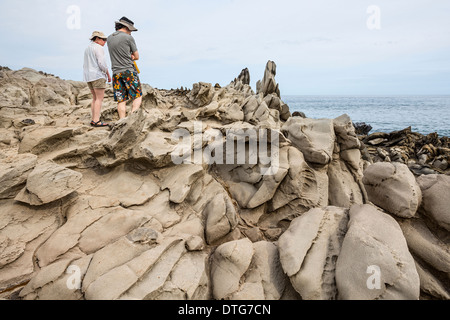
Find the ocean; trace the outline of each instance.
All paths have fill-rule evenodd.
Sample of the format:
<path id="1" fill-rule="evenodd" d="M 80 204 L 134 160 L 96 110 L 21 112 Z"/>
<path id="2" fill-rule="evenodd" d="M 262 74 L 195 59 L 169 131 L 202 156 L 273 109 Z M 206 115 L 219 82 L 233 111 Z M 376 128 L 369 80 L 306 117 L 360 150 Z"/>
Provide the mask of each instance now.
<path id="1" fill-rule="evenodd" d="M 442 95 L 440 96 L 283 96 L 282 99 L 290 108 L 291 112 L 299 111 L 304 113 L 308 118 L 319 119 L 323 118 L 334 119 L 344 114 L 348 114 L 354 123 L 363 122 L 374 127 L 370 133 L 379 132 L 384 132 L 388 133 L 399 130 L 402 130 L 411 126 L 413 131 L 426 135 L 435 132 L 442 136 L 450 137 L 450 95 Z"/>

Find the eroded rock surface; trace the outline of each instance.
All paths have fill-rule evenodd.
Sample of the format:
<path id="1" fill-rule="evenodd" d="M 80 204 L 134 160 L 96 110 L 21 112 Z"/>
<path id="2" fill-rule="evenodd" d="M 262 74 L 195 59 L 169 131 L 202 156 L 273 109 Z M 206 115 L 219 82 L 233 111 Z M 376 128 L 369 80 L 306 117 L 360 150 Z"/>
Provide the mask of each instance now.
<path id="1" fill-rule="evenodd" d="M 111 87 L 106 89 L 101 119 L 111 123 L 111 129 L 90 127 L 90 92 L 85 83 L 66 80 L 30 69 L 14 71 L 0 67 L 0 298 L 19 299 L 111 300 L 115 299 L 258 300 L 298 299 L 412 299 L 425 298 L 448 299 L 449 253 L 447 207 L 448 182 L 440 176 L 413 178 L 394 165 L 370 166 L 373 162 L 347 114 L 334 119 L 315 120 L 291 115 L 288 105 L 283 102 L 276 79 L 276 64 L 270 60 L 255 93 L 250 86 L 250 71 L 246 69 L 230 84 L 223 86 L 200 82 L 191 89 L 163 90 L 144 85 L 142 109 L 119 121 Z M 380 284 L 380 289 L 367 289 L 368 279 L 372 285 Z M 376 201 L 387 194 L 390 200 Z"/>

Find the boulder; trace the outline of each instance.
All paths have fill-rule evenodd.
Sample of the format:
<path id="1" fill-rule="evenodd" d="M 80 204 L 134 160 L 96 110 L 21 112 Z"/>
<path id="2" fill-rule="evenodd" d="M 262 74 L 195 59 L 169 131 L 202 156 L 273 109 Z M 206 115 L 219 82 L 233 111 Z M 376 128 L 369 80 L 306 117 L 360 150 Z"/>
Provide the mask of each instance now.
<path id="1" fill-rule="evenodd" d="M 358 137 L 354 126 L 349 116 L 345 114 L 333 120 L 335 133 L 336 133 L 337 141 L 339 143 L 341 151 L 352 149 L 360 149 L 361 145 L 361 142 Z"/>
<path id="2" fill-rule="evenodd" d="M 329 165 L 328 171 L 329 183 L 329 204 L 335 206 L 349 208 L 355 204 L 363 204 L 365 200 L 364 194 L 364 190 L 362 190 L 362 184 L 360 179 L 359 181 L 357 175 L 353 174 L 351 168 L 347 164 L 348 162 L 344 161 L 339 157 L 333 157 L 333 159 Z M 355 149 L 358 153 L 360 156 L 359 150 Z"/>
<path id="3" fill-rule="evenodd" d="M 205 229 L 206 233 L 206 237 L 208 244 L 213 244 L 218 240 L 224 237 L 236 228 L 237 223 L 238 225 L 236 208 L 231 200 L 228 195 L 222 194 L 217 194 L 206 206 L 203 212 L 206 221 L 206 225 Z"/>
<path id="4" fill-rule="evenodd" d="M 445 239 L 442 239 L 432 232 L 422 219 L 407 219 L 399 222 L 400 225 L 409 247 L 410 251 L 422 261 L 426 261 L 427 265 L 431 267 L 431 268 L 447 275 L 447 278 L 450 274 L 450 248 Z"/>
<path id="5" fill-rule="evenodd" d="M 286 278 L 281 267 L 277 248 L 274 244 L 262 241 L 252 244 L 251 240 L 245 239 L 229 242 L 218 247 L 212 257 L 211 274 L 211 278 L 213 290 L 213 298 L 217 300 L 279 300 L 283 295 L 286 289 Z"/>
<path id="6" fill-rule="evenodd" d="M 444 175 L 425 175 L 417 178 L 417 181 L 420 187 L 423 197 L 422 204 L 420 208 L 420 212 L 432 219 L 440 226 L 450 232 L 450 199 L 449 195 L 450 187 L 450 176 Z"/>
<path id="7" fill-rule="evenodd" d="M 113 167 L 122 164 L 129 159 L 130 153 L 132 151 L 136 144 L 140 143 L 145 137 L 145 133 L 143 133 L 146 117 L 142 108 L 139 111 L 132 113 L 129 117 L 122 119 L 115 123 L 108 138 L 101 142 L 101 146 L 103 152 L 95 150 L 100 154 L 97 157 L 98 162 L 105 167 Z"/>
<path id="8" fill-rule="evenodd" d="M 75 132 L 74 128 L 41 127 L 40 127 L 34 130 L 28 131 L 24 133 L 19 147 L 19 153 L 32 153 L 38 155 L 51 150 L 55 150 L 56 146 L 64 143 L 73 136 Z"/>
<path id="9" fill-rule="evenodd" d="M 168 173 L 163 180 L 161 186 L 161 190 L 165 190 L 168 189 L 170 193 L 170 201 L 174 203 L 180 203 L 184 202 L 190 191 L 193 184 L 204 174 L 202 166 L 198 165 L 183 164 L 174 167 L 169 170 L 164 171 Z"/>
<path id="10" fill-rule="evenodd" d="M 315 171 L 308 165 L 302 153 L 297 148 L 289 147 L 288 152 L 289 169 L 288 173 L 276 192 L 272 199 L 272 207 L 275 211 L 293 201 L 298 200 L 303 207 L 310 209 L 320 205 L 321 203 L 328 202 L 328 195 L 321 192 L 318 180 L 319 178 Z"/>
<path id="11" fill-rule="evenodd" d="M 14 198 L 23 187 L 26 182 L 28 177 L 30 173 L 34 168 L 37 162 L 37 156 L 30 154 L 23 154 L 19 156 L 14 156 L 3 159 L 0 160 L 0 199 L 9 199 Z"/>
<path id="12" fill-rule="evenodd" d="M 413 257 L 409 251 L 406 240 L 398 223 L 390 216 L 380 211 L 371 205 L 353 205 L 350 210 L 350 219 L 348 227 L 336 265 L 336 282 L 339 299 L 348 300 L 418 300 L 420 293 L 420 281 Z"/>
<path id="13" fill-rule="evenodd" d="M 76 191 L 81 186 L 82 174 L 69 169 L 67 169 L 51 161 L 48 161 L 43 163 L 38 164 L 29 175 L 26 183 L 26 187 L 15 197 L 15 200 L 29 204 L 34 206 L 38 206 L 56 201 Z"/>
<path id="14" fill-rule="evenodd" d="M 0 292 L 17 287 L 31 279 L 35 272 L 35 253 L 62 224 L 63 218 L 61 215 L 61 206 L 46 205 L 36 208 L 24 205 L 13 200 L 0 200 L 0 206 L 1 210 L 0 219 Z"/>
<path id="15" fill-rule="evenodd" d="M 327 300 L 336 299 L 338 293 L 336 287 L 335 275 L 336 261 L 341 249 L 342 243 L 347 230 L 348 216 L 348 209 L 333 207 L 328 207 L 321 209 L 312 209 L 300 217 L 293 220 L 289 228 L 280 238 L 278 244 L 280 252 L 280 260 L 284 271 L 289 277 L 292 284 L 295 289 L 301 296 L 303 300 Z"/>
<path id="16" fill-rule="evenodd" d="M 364 173 L 363 182 L 370 201 L 379 206 L 388 212 L 402 218 L 411 218 L 415 216 L 418 210 L 422 200 L 422 192 L 413 175 L 406 165 L 399 163 L 375 163 L 367 168 Z"/>
<path id="17" fill-rule="evenodd" d="M 295 147 L 296 147 L 304 154 L 306 161 L 313 163 L 323 165 L 329 164 L 333 155 L 334 146 L 336 139 L 334 128 L 333 120 L 325 119 L 316 120 L 312 119 L 306 119 L 298 117 L 292 117 L 282 126 L 282 131 Z"/>

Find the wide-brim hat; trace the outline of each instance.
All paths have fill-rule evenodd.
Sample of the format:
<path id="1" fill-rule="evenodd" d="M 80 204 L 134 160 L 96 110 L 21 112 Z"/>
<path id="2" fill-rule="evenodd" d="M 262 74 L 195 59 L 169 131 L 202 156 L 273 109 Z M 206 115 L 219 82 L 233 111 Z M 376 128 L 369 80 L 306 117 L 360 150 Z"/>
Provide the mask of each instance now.
<path id="1" fill-rule="evenodd" d="M 122 17 L 120 20 L 115 22 L 116 23 L 121 24 L 125 26 L 131 31 L 138 31 L 138 29 L 134 27 L 134 22 L 129 19 L 125 17 Z"/>
<path id="2" fill-rule="evenodd" d="M 91 41 L 96 37 L 103 39 L 107 39 L 107 36 L 102 32 L 98 31 L 94 31 L 91 36 L 90 39 Z"/>

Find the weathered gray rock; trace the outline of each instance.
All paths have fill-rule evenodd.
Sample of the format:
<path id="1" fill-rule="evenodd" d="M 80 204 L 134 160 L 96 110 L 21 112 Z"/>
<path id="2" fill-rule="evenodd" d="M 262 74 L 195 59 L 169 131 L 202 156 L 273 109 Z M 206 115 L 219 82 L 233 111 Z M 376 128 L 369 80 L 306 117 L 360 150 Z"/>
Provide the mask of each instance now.
<path id="1" fill-rule="evenodd" d="M 335 133 L 336 133 L 337 141 L 339 143 L 341 151 L 344 151 L 350 149 L 360 149 L 361 145 L 361 142 L 358 137 L 356 133 L 355 128 L 349 116 L 345 114 L 333 120 Z"/>
<path id="2" fill-rule="evenodd" d="M 348 300 L 375 300 L 379 299 L 394 300 L 418 300 L 420 293 L 420 282 L 414 260 L 410 253 L 404 236 L 397 222 L 390 216 L 369 205 L 354 205 L 350 210 L 350 221 L 348 227 L 336 265 L 336 281 L 339 299 Z"/>
<path id="3" fill-rule="evenodd" d="M 415 216 L 418 210 L 422 200 L 422 192 L 413 175 L 406 165 L 399 163 L 377 163 L 368 167 L 364 173 L 363 181 L 370 201 L 384 209 L 388 212 L 402 218 L 411 218 Z"/>
<path id="4" fill-rule="evenodd" d="M 47 205 L 37 208 L 33 208 L 21 204 L 12 200 L 1 200 L 0 205 L 0 287 L 0 292 L 6 289 L 9 289 L 28 281 L 35 273 L 34 255 L 36 251 L 62 224 L 61 207 Z"/>
<path id="5" fill-rule="evenodd" d="M 206 258 L 205 253 L 186 253 L 185 242 L 176 238 L 167 238 L 153 248 L 147 243 L 132 241 L 126 238 L 121 238 L 98 251 L 94 254 L 77 259 L 67 259 L 61 260 L 41 269 L 35 278 L 22 290 L 21 295 L 24 299 L 54 299 L 75 300 L 85 298 L 90 300 L 135 299 L 149 299 L 153 300 L 170 298 L 175 299 L 187 299 L 191 300 L 208 298 L 208 279 L 205 272 Z M 77 280 L 78 276 L 78 287 L 73 288 L 71 281 Z M 71 270 L 76 272 L 70 275 Z"/>
<path id="6" fill-rule="evenodd" d="M 206 206 L 203 212 L 206 222 L 206 238 L 208 243 L 212 244 L 229 234 L 231 231 L 235 229 L 238 223 L 237 213 L 235 206 L 231 200 L 228 195 L 222 194 L 217 194 Z"/>
<path id="7" fill-rule="evenodd" d="M 266 66 L 263 80 L 257 82 L 257 94 L 262 93 L 264 97 L 270 94 L 275 93 L 279 98 L 280 96 L 280 91 L 279 86 L 276 82 L 275 80 L 276 72 L 276 66 L 275 62 L 269 60 Z"/>
<path id="8" fill-rule="evenodd" d="M 136 299 L 140 300 L 147 299 L 164 299 L 168 292 L 167 288 L 170 288 L 172 292 L 171 296 L 188 299 L 200 299 L 208 297 L 201 295 L 206 293 L 200 290 L 200 296 L 196 296 L 199 292 L 198 288 L 206 287 L 208 282 L 205 273 L 205 260 L 206 256 L 202 254 L 190 254 L 187 256 L 184 242 L 176 239 L 168 239 L 159 246 L 146 252 L 132 260 L 122 267 L 116 268 L 101 277 L 88 288 L 87 293 L 96 296 L 100 293 L 99 289 L 103 288 L 104 294 L 109 295 L 114 292 L 108 290 L 109 286 L 116 276 L 124 271 L 135 276 L 127 278 L 127 283 L 123 283 L 122 287 L 117 289 L 115 294 L 120 299 Z M 185 280 L 190 278 L 190 282 Z M 131 283 L 131 279 L 136 279 Z"/>
<path id="9" fill-rule="evenodd" d="M 55 149 L 56 145 L 65 142 L 74 135 L 74 128 L 65 128 L 45 127 L 41 127 L 34 130 L 26 132 L 23 136 L 19 149 L 19 153 L 32 153 L 38 155 L 47 151 Z"/>
<path id="10" fill-rule="evenodd" d="M 211 276 L 214 300 L 277 300 L 281 298 L 286 288 L 286 278 L 283 273 L 278 256 L 278 251 L 275 245 L 267 242 L 259 242 L 254 244 L 248 239 L 229 242 L 218 247 L 213 256 L 211 271 Z"/>
<path id="11" fill-rule="evenodd" d="M 106 167 L 113 167 L 124 163 L 130 157 L 130 153 L 138 142 L 139 143 L 145 136 L 143 129 L 145 125 L 146 116 L 142 108 L 140 110 L 131 114 L 130 116 L 115 123 L 108 138 L 102 141 L 101 149 L 93 151 L 99 154 L 96 158 L 100 164 Z"/>
<path id="12" fill-rule="evenodd" d="M 365 199 L 362 183 L 358 176 L 354 174 L 347 164 L 348 162 L 344 161 L 339 157 L 333 157 L 328 169 L 329 185 L 329 201 L 330 205 L 341 207 L 348 208 L 355 204 L 363 204 Z M 357 150 L 357 151 L 360 156 L 359 150 Z"/>
<path id="13" fill-rule="evenodd" d="M 423 198 L 422 206 L 419 210 L 432 219 L 440 226 L 450 232 L 450 197 L 448 196 L 450 191 L 450 176 L 442 175 L 427 175 L 416 178 L 422 192 Z"/>
<path id="14" fill-rule="evenodd" d="M 409 219 L 407 220 L 400 221 L 400 225 L 409 247 L 410 251 L 435 269 L 446 274 L 450 274 L 450 247 L 446 241 L 439 238 L 431 231 L 422 219 Z"/>
<path id="15" fill-rule="evenodd" d="M 15 156 L 3 159 L 0 160 L 0 199 L 9 199 L 14 198 L 17 194 L 23 187 L 27 180 L 29 174 L 33 169 L 37 162 L 37 156 L 30 154 L 24 154 L 19 156 Z"/>
<path id="16" fill-rule="evenodd" d="M 175 146 L 171 139 L 171 133 L 160 132 L 156 131 L 157 132 L 150 132 L 142 143 L 134 148 L 132 151 L 131 158 L 145 163 L 150 167 L 161 168 L 166 167 L 172 163 L 171 153 L 175 150 Z"/>
<path id="17" fill-rule="evenodd" d="M 193 184 L 204 174 L 202 166 L 196 165 L 183 164 L 176 166 L 171 170 L 167 171 L 168 173 L 165 177 L 161 185 L 161 190 L 169 189 L 170 194 L 170 201 L 176 203 L 181 203 L 185 200 L 189 193 Z"/>
<path id="18" fill-rule="evenodd" d="M 288 230 L 279 239 L 280 260 L 284 271 L 290 278 L 292 285 L 304 300 L 329 300 L 337 298 L 337 294 L 335 277 L 336 261 L 339 255 L 344 237 L 347 230 L 348 216 L 348 209 L 344 209 L 335 207 L 328 207 L 323 209 L 312 209 L 300 217 L 293 220 Z"/>
<path id="19" fill-rule="evenodd" d="M 416 266 L 420 279 L 421 286 L 421 290 L 432 297 L 439 299 L 446 300 L 450 300 L 450 294 L 448 288 L 439 279 L 429 272 L 423 267 L 420 264 L 416 262 Z"/>
<path id="20" fill-rule="evenodd" d="M 282 130 L 286 137 L 291 140 L 293 145 L 299 149 L 304 154 L 305 158 L 308 162 L 324 165 L 329 164 L 332 158 L 336 137 L 334 129 L 333 120 L 323 119 L 318 120 L 310 119 L 306 119 L 298 117 L 292 117 L 283 125 Z"/>
<path id="21" fill-rule="evenodd" d="M 81 186 L 82 174 L 66 168 L 62 167 L 51 161 L 49 161 L 37 165 L 29 175 L 27 181 L 26 186 L 15 198 L 15 200 L 37 206 L 53 202 L 62 198 L 76 191 Z"/>
<path id="22" fill-rule="evenodd" d="M 191 103 L 197 107 L 203 107 L 211 103 L 214 96 L 214 89 L 210 83 L 199 82 L 194 84 L 193 87 L 192 91 L 188 94 L 188 98 Z"/>
<path id="23" fill-rule="evenodd" d="M 156 179 L 145 179 L 140 175 L 130 172 L 124 170 L 123 167 L 117 167 L 116 169 L 100 178 L 102 182 L 98 187 L 91 191 L 91 195 L 97 196 L 114 201 L 118 201 L 120 205 L 126 208 L 143 205 L 159 193 L 160 187 Z"/>
<path id="24" fill-rule="evenodd" d="M 306 208 L 313 208 L 320 205 L 322 203 L 328 203 L 328 195 L 321 192 L 318 181 L 319 178 L 315 171 L 306 162 L 302 153 L 297 148 L 289 147 L 288 152 L 289 170 L 287 175 L 279 187 L 272 199 L 272 206 L 275 211 L 293 201 L 298 200 L 300 204 Z"/>
<path id="25" fill-rule="evenodd" d="M 74 261 L 70 259 L 61 260 L 40 270 L 36 275 L 25 287 L 20 293 L 20 297 L 24 300 L 83 300 L 83 294 L 81 291 L 81 280 L 85 275 L 93 256 L 87 256 Z"/>
<path id="26" fill-rule="evenodd" d="M 275 78 L 277 66 L 269 61 L 256 95 L 249 84 L 249 73 L 245 71 L 226 87 L 204 83 L 195 84 L 192 90 L 158 90 L 144 84 L 142 109 L 119 121 L 112 88 L 106 90 L 101 114 L 103 120 L 111 124 L 111 130 L 91 127 L 90 92 L 85 83 L 65 80 L 29 69 L 14 71 L 0 67 L 0 199 L 0 241 L 0 298 L 20 298 L 30 300 L 127 299 L 232 300 L 417 298 L 419 272 L 422 298 L 448 299 L 447 281 L 450 264 L 444 213 L 438 210 L 445 202 L 446 185 L 439 178 L 423 181 L 421 187 L 439 195 L 440 201 L 427 194 L 433 206 L 422 205 L 415 219 L 399 219 L 404 236 L 390 215 L 354 205 L 369 202 L 362 183 L 363 171 L 371 159 L 362 160 L 362 147 L 349 117 L 345 115 L 335 119 L 315 120 L 290 116 L 289 107 L 282 101 Z M 382 290 L 366 292 L 363 285 L 377 285 L 375 265 L 380 267 Z M 180 165 L 172 157 L 181 145 L 191 152 L 181 158 Z M 173 136 L 175 130 L 186 133 L 186 145 Z M 404 237 L 416 261 L 416 273 L 407 251 Z M 445 158 L 441 154 L 433 163 L 437 165 Z M 385 158 L 397 159 L 392 151 Z M 374 138 L 388 138 L 381 134 Z"/>
<path id="27" fill-rule="evenodd" d="M 75 96 L 73 92 L 73 88 L 70 84 L 63 80 L 55 78 L 49 77 L 45 77 L 40 80 L 32 87 L 30 96 L 31 98 L 31 106 L 48 105 L 75 105 Z"/>

